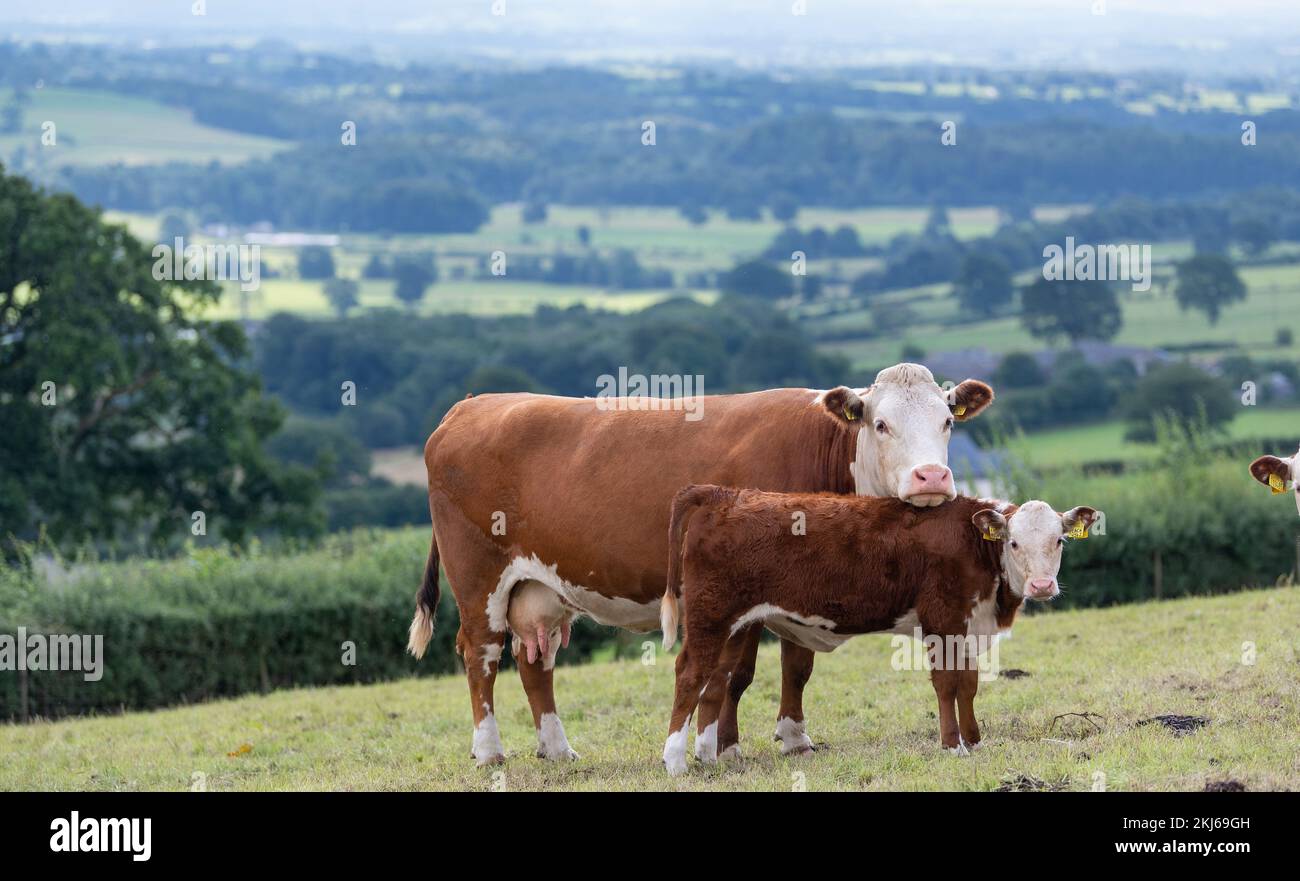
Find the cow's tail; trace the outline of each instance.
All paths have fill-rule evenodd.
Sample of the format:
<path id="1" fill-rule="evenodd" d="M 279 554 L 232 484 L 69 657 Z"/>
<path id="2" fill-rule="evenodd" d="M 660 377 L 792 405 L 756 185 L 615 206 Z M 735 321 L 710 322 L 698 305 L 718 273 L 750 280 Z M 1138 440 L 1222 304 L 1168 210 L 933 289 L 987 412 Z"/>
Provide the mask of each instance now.
<path id="1" fill-rule="evenodd" d="M 416 610 L 409 632 L 408 649 L 417 659 L 422 658 L 432 637 L 435 613 L 440 598 L 439 575 L 439 557 L 436 536 L 432 536 L 429 554 L 421 584 L 416 596 Z"/>
<path id="2" fill-rule="evenodd" d="M 690 485 L 678 491 L 672 502 L 669 532 L 669 551 L 667 585 L 661 604 L 660 617 L 663 649 L 667 652 L 676 642 L 680 622 L 681 578 L 683 543 L 687 524 L 695 510 L 701 505 L 719 498 L 728 491 L 714 485 Z"/>

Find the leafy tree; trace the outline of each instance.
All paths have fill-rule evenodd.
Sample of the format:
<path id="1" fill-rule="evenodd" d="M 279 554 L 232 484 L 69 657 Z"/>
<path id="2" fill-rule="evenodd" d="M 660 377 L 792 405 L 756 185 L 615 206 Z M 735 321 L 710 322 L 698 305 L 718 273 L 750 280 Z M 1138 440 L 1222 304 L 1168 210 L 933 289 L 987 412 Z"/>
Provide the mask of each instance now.
<path id="1" fill-rule="evenodd" d="M 1249 255 L 1257 256 L 1266 251 L 1277 238 L 1273 225 L 1259 217 L 1249 217 L 1234 223 L 1232 227 L 1232 237 L 1235 241 L 1239 242 Z"/>
<path id="2" fill-rule="evenodd" d="M 964 257 L 955 282 L 955 292 L 962 311 L 969 315 L 980 317 L 989 317 L 1002 311 L 1013 299 L 1014 291 L 1010 268 L 1004 259 L 996 254 L 983 251 L 972 251 Z"/>
<path id="3" fill-rule="evenodd" d="M 301 249 L 298 254 L 298 270 L 300 278 L 307 280 L 321 280 L 331 278 L 335 275 L 335 266 L 330 249 L 323 246 L 308 246 Z"/>
<path id="4" fill-rule="evenodd" d="M 429 286 L 437 281 L 437 271 L 431 255 L 422 257 L 402 257 L 394 260 L 393 275 L 396 280 L 395 296 L 409 307 L 414 307 L 423 299 Z"/>
<path id="5" fill-rule="evenodd" d="M 1011 352 L 1004 357 L 995 372 L 994 379 L 997 387 L 1010 389 L 1039 387 L 1047 384 L 1047 375 L 1038 361 L 1032 354 L 1024 352 Z"/>
<path id="6" fill-rule="evenodd" d="M 1224 307 L 1247 298 L 1247 290 L 1230 261 L 1221 255 L 1204 253 L 1196 255 L 1177 264 L 1175 296 L 1182 310 L 1196 309 L 1205 313 L 1211 325 L 1216 324 Z"/>
<path id="7" fill-rule="evenodd" d="M 946 208 L 939 204 L 934 204 L 930 210 L 923 229 L 923 237 L 927 238 L 947 236 L 951 234 L 951 222 Z"/>
<path id="8" fill-rule="evenodd" d="M 546 203 L 533 200 L 525 203 L 522 210 L 522 221 L 526 224 L 536 224 L 545 222 L 548 216 L 548 208 Z"/>
<path id="9" fill-rule="evenodd" d="M 774 219 L 783 223 L 792 223 L 796 220 L 799 210 L 798 203 L 791 195 L 781 194 L 773 198 L 770 205 L 770 209 Z"/>
<path id="10" fill-rule="evenodd" d="M 303 468 L 285 468 L 268 457 L 263 446 L 284 418 L 279 404 L 262 396 L 258 379 L 238 366 L 247 354 L 245 337 L 237 324 L 193 318 L 218 301 L 221 289 L 213 281 L 156 280 L 151 252 L 122 226 L 107 224 L 99 212 L 64 194 L 47 194 L 0 170 L 0 439 L 0 519 L 6 533 L 30 537 L 43 527 L 56 542 L 130 538 L 147 531 L 160 543 L 189 539 L 195 511 L 204 513 L 207 530 L 241 541 L 252 530 L 272 523 L 283 533 L 312 533 L 324 527 L 315 475 Z"/>
<path id="11" fill-rule="evenodd" d="M 585 225 L 580 225 L 576 231 L 576 236 L 580 244 L 584 247 L 590 247 L 591 241 L 591 233 L 589 227 Z"/>
<path id="12" fill-rule="evenodd" d="M 159 230 L 159 242 L 173 246 L 176 238 L 186 239 L 190 234 L 190 226 L 185 217 L 177 213 L 169 213 L 161 219 Z"/>
<path id="13" fill-rule="evenodd" d="M 720 290 L 725 294 L 729 294 L 767 299 L 777 299 L 790 296 L 793 292 L 793 277 L 789 271 L 760 260 L 755 260 L 740 264 L 722 275 L 719 280 Z"/>
<path id="14" fill-rule="evenodd" d="M 1074 343 L 1085 339 L 1110 340 L 1120 331 L 1124 320 L 1114 289 L 1105 281 L 1061 280 L 1052 281 L 1040 278 L 1021 291 L 1022 311 L 1022 322 L 1032 336 L 1050 341 L 1063 337 Z"/>
<path id="15" fill-rule="evenodd" d="M 380 254 L 372 254 L 363 269 L 362 274 L 363 278 L 368 279 L 383 279 L 392 277 L 392 269 Z"/>
<path id="16" fill-rule="evenodd" d="M 708 220 L 708 215 L 706 210 L 700 205 L 696 203 L 690 203 L 680 207 L 679 211 L 680 215 L 692 225 L 697 226 L 705 224 Z"/>
<path id="17" fill-rule="evenodd" d="M 359 284 L 355 279 L 337 277 L 328 280 L 324 286 L 324 292 L 331 305 L 341 318 L 346 316 L 347 312 L 359 304 Z"/>
<path id="18" fill-rule="evenodd" d="M 1158 437 L 1157 427 L 1163 419 L 1184 427 L 1202 423 L 1212 429 L 1220 428 L 1232 420 L 1240 408 L 1235 401 L 1232 387 L 1224 380 L 1208 373 L 1188 362 L 1176 362 L 1150 369 L 1134 386 L 1121 403 L 1121 413 L 1129 423 L 1125 438 L 1141 442 L 1154 442 Z"/>

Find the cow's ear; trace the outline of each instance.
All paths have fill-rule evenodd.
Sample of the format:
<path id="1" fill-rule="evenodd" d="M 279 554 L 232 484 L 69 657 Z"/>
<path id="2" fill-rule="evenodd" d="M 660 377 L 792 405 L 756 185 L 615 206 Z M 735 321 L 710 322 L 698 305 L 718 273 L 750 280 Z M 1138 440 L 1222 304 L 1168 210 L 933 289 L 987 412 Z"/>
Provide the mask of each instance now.
<path id="1" fill-rule="evenodd" d="M 1100 517 L 1099 513 L 1093 508 L 1086 506 L 1079 506 L 1073 508 L 1061 515 L 1064 534 L 1070 538 L 1083 539 L 1088 538 L 1088 530 Z"/>
<path id="2" fill-rule="evenodd" d="M 972 522 L 984 539 L 991 541 L 999 541 L 1006 537 L 1007 519 L 995 509 L 982 509 L 972 516 Z"/>
<path id="3" fill-rule="evenodd" d="M 821 400 L 828 412 L 840 419 L 850 422 L 855 422 L 861 420 L 864 413 L 865 403 L 853 390 L 843 386 L 839 386 L 824 393 Z"/>
<path id="4" fill-rule="evenodd" d="M 1292 480 L 1292 461 L 1274 456 L 1266 455 L 1258 458 L 1251 463 L 1250 470 L 1253 477 L 1262 484 L 1270 486 L 1275 495 L 1285 491 L 1287 481 Z"/>
<path id="5" fill-rule="evenodd" d="M 994 401 L 994 394 L 992 388 L 980 380 L 968 379 L 951 389 L 945 394 L 946 401 L 955 419 L 965 421 L 978 415 Z"/>

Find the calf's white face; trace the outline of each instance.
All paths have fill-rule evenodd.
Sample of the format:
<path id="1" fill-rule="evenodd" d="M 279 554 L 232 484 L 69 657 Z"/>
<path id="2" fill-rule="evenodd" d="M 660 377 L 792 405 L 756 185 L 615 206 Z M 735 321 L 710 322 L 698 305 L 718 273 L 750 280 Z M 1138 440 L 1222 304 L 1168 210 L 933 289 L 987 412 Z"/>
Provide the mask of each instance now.
<path id="1" fill-rule="evenodd" d="M 1066 537 L 1086 537 L 1088 528 L 1098 519 L 1097 511 L 1082 505 L 1062 514 L 1055 511 L 1045 502 L 1034 500 L 1025 503 L 1008 515 L 994 509 L 986 509 L 976 513 L 971 521 L 986 539 L 1002 542 L 1002 561 L 1011 589 L 1017 596 L 1040 600 L 1052 599 L 1061 591 L 1057 579 Z"/>
<path id="2" fill-rule="evenodd" d="M 1285 492 L 1289 482 L 1294 482 L 1294 494 L 1298 512 L 1300 512 L 1300 482 L 1295 481 L 1295 464 L 1300 455 L 1300 450 L 1292 458 L 1281 458 L 1269 455 L 1258 457 L 1250 466 L 1250 471 L 1257 481 L 1271 488 L 1276 495 Z"/>
<path id="3" fill-rule="evenodd" d="M 880 372 L 872 386 L 861 394 L 863 424 L 858 435 L 854 472 L 857 494 L 895 497 L 921 507 L 935 506 L 956 497 L 953 474 L 948 466 L 948 445 L 954 423 L 979 415 L 993 400 L 993 391 L 984 383 L 969 379 L 948 391 L 939 388 L 927 367 L 911 364 L 900 364 Z"/>

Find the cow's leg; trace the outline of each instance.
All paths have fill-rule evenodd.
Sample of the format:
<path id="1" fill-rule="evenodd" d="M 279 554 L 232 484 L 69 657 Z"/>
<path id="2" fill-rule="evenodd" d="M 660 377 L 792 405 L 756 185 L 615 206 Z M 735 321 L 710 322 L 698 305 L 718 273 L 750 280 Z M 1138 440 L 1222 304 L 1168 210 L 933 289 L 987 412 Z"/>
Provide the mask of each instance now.
<path id="1" fill-rule="evenodd" d="M 663 761 L 670 775 L 678 775 L 686 772 L 687 735 L 690 719 L 700 700 L 702 690 L 715 671 L 726 640 L 726 635 L 712 632 L 691 630 L 676 661 L 675 693 L 668 735 L 663 752 Z"/>
<path id="2" fill-rule="evenodd" d="M 543 654 L 530 663 L 522 649 L 515 657 L 521 680 L 529 701 L 538 738 L 537 757 L 550 760 L 574 760 L 579 756 L 571 749 L 562 724 L 556 711 L 553 687 L 553 674 L 554 652 L 548 657 Z"/>
<path id="3" fill-rule="evenodd" d="M 740 754 L 737 718 L 737 704 L 744 691 L 752 681 L 758 645 L 761 637 L 762 624 L 755 624 L 729 638 L 717 663 L 717 667 L 710 679 L 698 707 L 698 727 L 695 751 L 697 759 L 710 762 L 716 758 L 738 758 Z"/>
<path id="4" fill-rule="evenodd" d="M 504 753 L 494 712 L 494 685 L 505 640 L 505 632 L 493 632 L 488 626 L 485 613 L 466 615 L 467 609 L 461 608 L 461 625 L 457 635 L 457 649 L 464 662 L 470 693 L 474 725 L 471 755 L 479 766 L 504 762 Z"/>
<path id="5" fill-rule="evenodd" d="M 938 706 L 941 742 L 943 747 L 957 754 L 967 753 L 962 747 L 957 717 L 955 711 L 955 703 L 959 692 L 960 678 L 962 671 L 942 669 L 935 667 L 931 671 L 931 679 L 938 701 Z"/>
<path id="6" fill-rule="evenodd" d="M 775 739 L 781 742 L 782 755 L 802 754 L 814 750 L 813 743 L 806 733 L 802 704 L 803 690 L 812 672 L 814 661 L 814 651 L 783 639 L 781 643 L 782 678 L 782 692 Z"/>
<path id="7" fill-rule="evenodd" d="M 972 750 L 978 748 L 981 738 L 979 728 L 974 714 L 973 701 L 978 689 L 979 679 L 979 669 L 964 669 L 959 672 L 957 703 L 960 736 L 965 745 Z"/>

